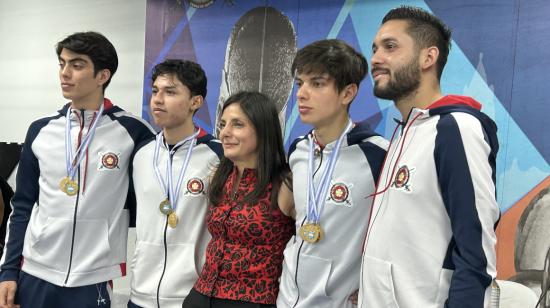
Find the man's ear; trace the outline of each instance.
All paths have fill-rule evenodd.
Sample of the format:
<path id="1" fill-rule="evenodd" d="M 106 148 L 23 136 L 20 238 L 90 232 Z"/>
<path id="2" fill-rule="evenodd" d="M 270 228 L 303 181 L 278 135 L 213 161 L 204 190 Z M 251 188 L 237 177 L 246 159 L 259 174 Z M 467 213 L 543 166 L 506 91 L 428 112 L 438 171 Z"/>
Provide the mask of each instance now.
<path id="1" fill-rule="evenodd" d="M 196 111 L 197 110 L 203 105 L 204 101 L 204 99 L 202 95 L 196 95 L 192 97 L 191 105 L 190 107 L 192 111 Z"/>
<path id="2" fill-rule="evenodd" d="M 357 84 L 353 83 L 348 85 L 340 92 L 340 94 L 343 100 L 343 104 L 347 106 L 351 103 L 357 94 L 358 90 Z"/>
<path id="3" fill-rule="evenodd" d="M 439 50 L 436 46 L 432 46 L 421 50 L 421 69 L 426 70 L 436 66 L 437 61 L 439 57 Z"/>
<path id="4" fill-rule="evenodd" d="M 110 70 L 106 69 L 103 69 L 96 74 L 96 77 L 98 81 L 99 85 L 103 86 L 110 78 L 111 77 L 111 73 Z"/>

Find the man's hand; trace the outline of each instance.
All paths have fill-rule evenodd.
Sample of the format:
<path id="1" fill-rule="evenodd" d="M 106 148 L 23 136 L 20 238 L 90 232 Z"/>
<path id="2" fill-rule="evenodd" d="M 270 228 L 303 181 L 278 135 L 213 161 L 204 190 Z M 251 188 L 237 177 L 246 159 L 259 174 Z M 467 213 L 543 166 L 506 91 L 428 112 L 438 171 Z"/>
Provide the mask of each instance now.
<path id="1" fill-rule="evenodd" d="M 353 292 L 348 298 L 349 301 L 354 305 L 358 305 L 358 290 L 357 290 Z"/>
<path id="2" fill-rule="evenodd" d="M 0 283 L 0 308 L 19 308 L 20 306 L 14 304 L 14 300 L 17 287 L 17 282 L 15 281 L 4 281 Z"/>

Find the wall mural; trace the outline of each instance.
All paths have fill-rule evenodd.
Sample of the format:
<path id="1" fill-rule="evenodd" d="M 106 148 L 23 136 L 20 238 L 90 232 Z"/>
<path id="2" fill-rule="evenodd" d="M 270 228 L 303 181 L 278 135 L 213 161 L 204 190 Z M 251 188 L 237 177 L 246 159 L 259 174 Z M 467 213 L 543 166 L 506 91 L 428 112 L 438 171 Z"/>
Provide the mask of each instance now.
<path id="1" fill-rule="evenodd" d="M 148 0 L 146 16 L 146 51 L 142 116 L 150 121 L 149 109 L 151 70 L 155 64 L 169 58 L 184 58 L 200 63 L 208 75 L 208 93 L 205 106 L 196 114 L 196 124 L 214 133 L 220 104 L 231 94 L 241 89 L 257 89 L 275 98 L 285 132 L 285 145 L 311 128 L 299 122 L 290 66 L 296 50 L 313 41 L 326 38 L 338 38 L 346 41 L 370 58 L 372 41 L 382 18 L 389 9 L 402 4 L 418 6 L 431 11 L 453 28 L 453 43 L 442 81 L 443 92 L 473 96 L 483 104 L 483 111 L 497 122 L 500 147 L 497 163 L 497 198 L 502 214 L 497 234 L 498 278 L 518 282 L 532 289 L 539 295 L 549 288 L 550 238 L 550 137 L 545 125 L 550 111 L 550 88 L 546 84 L 550 77 L 549 41 L 539 39 L 550 34 L 550 7 L 544 0 L 484 1 L 483 7 L 475 0 L 444 1 L 294 0 L 260 1 L 227 0 Z M 375 130 L 388 138 L 394 126 L 392 118 L 400 116 L 391 102 L 375 98 L 372 93 L 372 81 L 369 75 L 363 83 L 350 111 L 354 120 L 367 120 Z M 550 307 L 549 298 L 543 301 L 544 307 Z"/>

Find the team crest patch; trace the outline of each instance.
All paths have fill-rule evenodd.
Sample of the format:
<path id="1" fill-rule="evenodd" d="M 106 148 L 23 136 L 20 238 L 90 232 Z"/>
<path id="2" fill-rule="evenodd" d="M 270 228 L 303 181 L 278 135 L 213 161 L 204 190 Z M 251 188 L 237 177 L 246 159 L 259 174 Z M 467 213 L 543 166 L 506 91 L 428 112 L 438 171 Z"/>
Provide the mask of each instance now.
<path id="1" fill-rule="evenodd" d="M 340 182 L 336 183 L 335 183 L 331 186 L 330 191 L 329 200 L 333 201 L 335 204 L 340 205 L 344 205 L 350 207 L 352 206 L 349 186 L 344 183 Z"/>
<path id="2" fill-rule="evenodd" d="M 398 168 L 395 178 L 391 186 L 401 190 L 402 190 L 406 192 L 411 192 L 412 190 L 411 175 L 414 168 L 410 168 L 406 165 L 404 165 Z"/>
<path id="3" fill-rule="evenodd" d="M 102 157 L 101 158 L 98 170 L 107 170 L 120 169 L 119 166 L 119 155 L 112 152 L 108 152 L 106 153 L 100 153 L 98 154 Z"/>
<path id="4" fill-rule="evenodd" d="M 204 185 L 203 181 L 199 178 L 191 178 L 187 183 L 187 190 L 186 194 L 189 194 L 187 193 L 194 195 L 204 194 Z"/>

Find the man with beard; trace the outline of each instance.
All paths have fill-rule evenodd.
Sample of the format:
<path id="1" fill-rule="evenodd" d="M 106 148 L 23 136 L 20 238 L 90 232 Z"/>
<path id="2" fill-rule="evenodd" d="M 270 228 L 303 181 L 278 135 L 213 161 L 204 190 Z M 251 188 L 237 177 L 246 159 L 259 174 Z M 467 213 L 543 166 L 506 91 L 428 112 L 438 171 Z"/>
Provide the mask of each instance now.
<path id="1" fill-rule="evenodd" d="M 480 111 L 481 104 L 469 97 L 454 95 L 443 96 L 440 89 L 440 79 L 450 47 L 451 32 L 437 17 L 422 9 L 404 6 L 391 10 L 384 18 L 372 45 L 373 51 L 371 61 L 375 95 L 380 98 L 393 100 L 402 117 L 395 129 L 376 190 L 363 254 L 359 298 L 359 307 L 399 307 L 403 308 L 422 307 L 490 307 L 491 281 L 496 277 L 495 226 L 499 216 L 499 209 L 495 199 L 495 161 L 498 148 L 495 123 Z"/>

